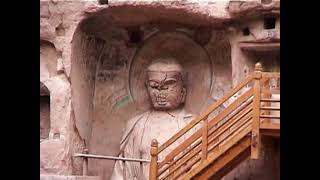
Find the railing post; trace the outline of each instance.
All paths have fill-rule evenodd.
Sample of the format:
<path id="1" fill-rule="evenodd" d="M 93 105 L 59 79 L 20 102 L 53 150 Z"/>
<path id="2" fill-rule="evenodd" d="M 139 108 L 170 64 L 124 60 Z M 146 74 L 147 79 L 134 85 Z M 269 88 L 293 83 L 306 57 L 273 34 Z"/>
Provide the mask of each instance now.
<path id="1" fill-rule="evenodd" d="M 255 64 L 254 80 L 255 78 L 254 83 L 253 102 L 253 113 L 252 130 L 251 149 L 251 159 L 258 159 L 259 157 L 259 153 L 261 142 L 260 144 L 261 139 L 260 134 L 260 102 L 261 90 L 260 81 L 262 77 L 262 72 L 261 74 L 262 69 L 262 65 L 259 63 Z"/>
<path id="2" fill-rule="evenodd" d="M 202 159 L 201 159 L 202 161 L 206 160 L 207 156 L 208 140 L 208 116 L 203 119 L 202 135 Z"/>
<path id="3" fill-rule="evenodd" d="M 83 157 L 83 176 L 88 176 L 88 158 L 87 157 Z M 85 148 L 83 152 L 83 154 L 88 154 L 89 152 L 89 150 Z"/>
<path id="4" fill-rule="evenodd" d="M 153 139 L 151 145 L 150 153 L 151 155 L 151 160 L 149 170 L 149 180 L 155 180 L 157 179 L 158 165 L 158 143 L 156 139 Z"/>
<path id="5" fill-rule="evenodd" d="M 271 98 L 270 87 L 270 78 L 269 78 L 265 80 L 264 79 L 264 84 L 261 84 L 262 87 L 266 89 L 266 92 L 263 92 L 263 90 L 261 90 L 261 98 L 265 99 L 269 99 Z M 271 103 L 269 102 L 261 102 L 261 107 L 266 107 L 264 106 L 270 107 L 271 105 Z M 261 115 L 270 115 L 270 110 L 262 110 L 261 113 Z M 270 119 L 266 119 L 263 121 L 270 121 Z"/>

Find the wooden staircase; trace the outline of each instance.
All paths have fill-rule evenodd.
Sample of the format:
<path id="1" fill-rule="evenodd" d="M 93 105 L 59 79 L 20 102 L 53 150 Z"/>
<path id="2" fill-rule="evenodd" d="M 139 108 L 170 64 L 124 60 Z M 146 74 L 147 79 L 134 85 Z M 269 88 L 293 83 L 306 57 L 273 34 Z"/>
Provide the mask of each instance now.
<path id="1" fill-rule="evenodd" d="M 257 63 L 255 67 L 255 71 L 247 77 L 227 94 L 212 105 L 203 113 L 159 147 L 157 141 L 153 140 L 151 147 L 151 159 L 149 176 L 149 180 L 180 179 L 220 179 L 250 155 L 252 159 L 258 159 L 259 155 L 261 136 L 266 135 L 280 137 L 280 89 L 277 85 L 280 79 L 280 73 L 262 72 L 261 64 Z M 158 157 L 169 147 L 174 145 L 176 141 L 185 136 L 189 133 L 187 139 L 180 144 L 175 146 L 173 150 L 167 154 L 163 160 L 158 161 Z M 227 105 L 220 113 L 215 113 L 222 104 L 226 104 L 227 101 L 233 101 Z M 278 98 L 272 98 L 277 94 Z"/>

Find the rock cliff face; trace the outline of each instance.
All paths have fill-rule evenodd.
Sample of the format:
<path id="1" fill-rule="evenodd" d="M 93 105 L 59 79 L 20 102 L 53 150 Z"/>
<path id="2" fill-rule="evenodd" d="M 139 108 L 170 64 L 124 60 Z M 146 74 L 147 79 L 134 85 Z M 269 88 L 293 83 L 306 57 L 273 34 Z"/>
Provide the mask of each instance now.
<path id="1" fill-rule="evenodd" d="M 136 105 L 131 91 L 130 78 L 136 75 L 133 66 L 138 60 L 137 55 L 147 42 L 158 34 L 168 32 L 173 34 L 177 32 L 182 33 L 200 47 L 207 55 L 209 65 L 208 70 L 211 74 L 204 87 L 208 88 L 208 98 L 218 99 L 233 86 L 237 84 L 252 69 L 255 62 L 262 59 L 269 69 L 279 66 L 279 52 L 275 50 L 271 53 L 243 52 L 239 45 L 240 41 L 254 41 L 268 39 L 280 39 L 279 10 L 279 1 L 265 1 L 261 2 L 257 0 L 237 1 L 221 0 L 204 1 L 186 0 L 182 1 L 154 0 L 133 1 L 129 0 L 109 0 L 108 4 L 101 4 L 97 1 L 40 0 L 40 96 L 46 95 L 50 98 L 39 103 L 47 103 L 42 108 L 40 116 L 40 124 L 46 124 L 47 131 L 40 143 L 40 172 L 44 179 L 50 179 L 62 178 L 56 175 L 80 175 L 82 171 L 82 160 L 71 156 L 77 152 L 82 152 L 85 147 L 89 149 L 89 153 L 105 155 L 117 155 L 122 131 L 128 119 L 144 110 Z M 233 179 L 238 173 L 242 174 L 240 179 L 250 178 L 257 179 L 265 175 L 270 179 L 276 179 L 274 173 L 264 170 L 276 168 L 273 158 L 279 159 L 278 154 L 274 155 L 272 142 L 265 141 L 267 146 L 272 148 L 266 148 L 266 156 L 257 162 L 246 161 L 224 179 Z M 114 162 L 106 160 L 89 160 L 89 176 L 99 176 L 102 180 L 110 178 Z M 276 17 L 275 28 L 263 29 L 264 17 L 266 15 Z M 198 63 L 197 59 L 192 58 L 185 60 L 187 64 Z M 177 51 L 177 55 L 182 57 L 185 52 Z M 154 54 L 159 50 L 155 48 L 148 54 Z M 244 35 L 244 29 L 249 30 L 249 35 Z M 157 42 L 153 45 L 145 45 L 151 47 L 156 46 Z M 202 108 L 199 103 L 197 112 Z M 178 46 L 172 43 L 173 48 Z M 190 55 L 198 53 L 193 51 Z M 273 63 L 269 64 L 269 58 Z"/>
<path id="2" fill-rule="evenodd" d="M 81 163 L 79 159 L 73 159 L 72 154 L 76 152 L 81 152 L 84 146 L 84 141 L 79 135 L 75 123 L 74 114 L 72 108 L 70 74 L 70 69 L 71 63 L 70 59 L 71 53 L 71 40 L 75 29 L 82 17 L 83 9 L 90 3 L 86 2 L 56 1 L 40 1 L 40 84 L 45 87 L 50 98 L 50 126 L 48 138 L 43 139 L 40 143 L 40 173 L 47 174 L 61 174 L 68 175 L 81 173 Z"/>

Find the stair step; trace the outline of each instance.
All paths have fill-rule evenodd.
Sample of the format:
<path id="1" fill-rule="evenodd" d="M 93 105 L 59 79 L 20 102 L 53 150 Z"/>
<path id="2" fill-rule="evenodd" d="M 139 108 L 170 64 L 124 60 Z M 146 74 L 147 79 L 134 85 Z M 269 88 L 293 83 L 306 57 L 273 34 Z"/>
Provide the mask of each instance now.
<path id="1" fill-rule="evenodd" d="M 260 115 L 260 118 L 267 118 L 280 119 L 280 116 L 268 115 Z"/>
<path id="2" fill-rule="evenodd" d="M 280 112 L 280 107 L 275 107 L 277 106 L 273 107 L 260 107 L 261 110 L 279 110 Z"/>
<path id="3" fill-rule="evenodd" d="M 259 101 L 266 102 L 280 102 L 280 99 L 267 99 L 263 98 Z"/>

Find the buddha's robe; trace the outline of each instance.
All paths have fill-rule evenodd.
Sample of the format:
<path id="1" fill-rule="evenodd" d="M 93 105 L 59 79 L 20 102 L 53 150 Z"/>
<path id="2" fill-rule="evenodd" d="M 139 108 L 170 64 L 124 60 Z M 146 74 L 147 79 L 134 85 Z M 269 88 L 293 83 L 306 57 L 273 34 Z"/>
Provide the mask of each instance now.
<path id="1" fill-rule="evenodd" d="M 165 111 L 156 111 L 152 110 L 148 111 L 129 120 L 123 137 L 121 142 L 120 151 L 120 157 L 133 158 L 145 159 L 150 160 L 150 151 L 152 139 L 157 139 L 159 145 L 164 143 L 176 133 L 184 127 L 192 120 L 194 116 L 184 110 L 179 111 L 170 113 Z M 112 175 L 111 180 L 148 180 L 149 174 L 149 163 L 143 163 L 126 161 L 122 161 L 118 160 L 120 161 L 116 161 L 115 167 Z M 159 160 L 163 160 L 166 155 L 187 138 L 198 128 L 196 127 L 189 131 L 177 141 L 170 146 L 162 152 L 159 156 Z"/>

